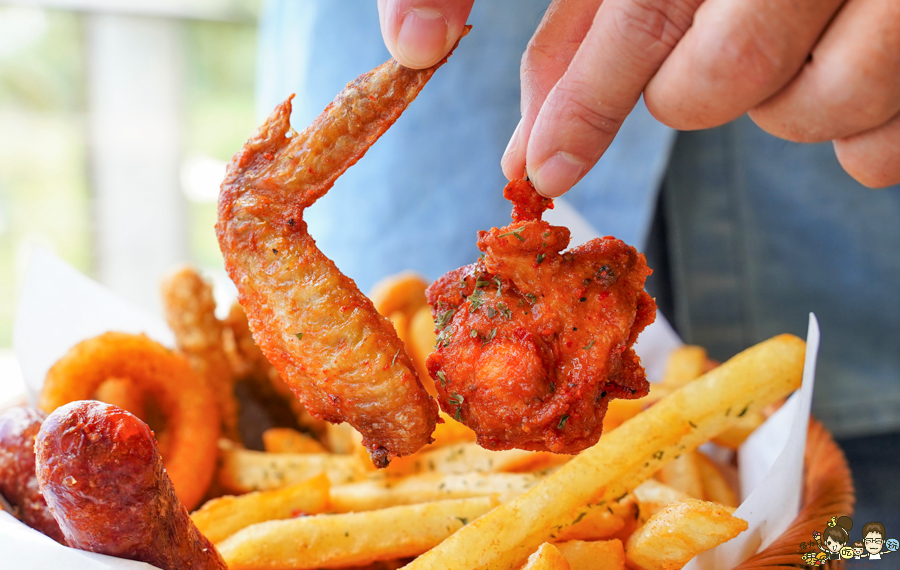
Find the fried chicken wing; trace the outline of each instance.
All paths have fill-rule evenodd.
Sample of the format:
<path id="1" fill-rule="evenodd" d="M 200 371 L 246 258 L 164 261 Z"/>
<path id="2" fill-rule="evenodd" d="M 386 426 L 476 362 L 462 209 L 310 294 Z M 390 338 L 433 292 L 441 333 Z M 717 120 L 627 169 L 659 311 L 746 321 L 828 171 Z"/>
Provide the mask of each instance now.
<path id="1" fill-rule="evenodd" d="M 376 312 L 370 300 L 317 249 L 302 217 L 305 209 L 327 192 L 337 178 L 360 157 L 391 126 L 441 64 L 422 70 L 407 69 L 392 60 L 351 82 L 308 128 L 299 134 L 290 129 L 291 99 L 279 106 L 231 162 L 219 198 L 217 234 L 230 277 L 236 284 L 257 344 L 312 415 L 335 423 L 347 421 L 360 432 L 375 466 L 385 467 L 392 457 L 409 455 L 428 443 L 438 417 L 437 406 L 420 383 L 413 364 L 389 321 Z"/>
<path id="2" fill-rule="evenodd" d="M 655 319 L 655 302 L 642 288 L 650 272 L 643 256 L 633 248 L 610 236 L 567 250 L 570 234 L 567 228 L 552 226 L 540 218 L 552 202 L 539 196 L 527 180 L 512 181 L 503 192 L 514 204 L 513 223 L 505 228 L 479 232 L 478 247 L 484 254 L 478 262 L 449 273 L 434 283 L 427 292 L 439 334 L 435 351 L 428 357 L 427 366 L 437 388 L 442 409 L 477 432 L 480 446 L 497 450 L 516 448 L 574 454 L 598 441 L 608 403 L 611 398 L 640 398 L 649 392 L 641 362 L 631 348 L 641 330 Z"/>

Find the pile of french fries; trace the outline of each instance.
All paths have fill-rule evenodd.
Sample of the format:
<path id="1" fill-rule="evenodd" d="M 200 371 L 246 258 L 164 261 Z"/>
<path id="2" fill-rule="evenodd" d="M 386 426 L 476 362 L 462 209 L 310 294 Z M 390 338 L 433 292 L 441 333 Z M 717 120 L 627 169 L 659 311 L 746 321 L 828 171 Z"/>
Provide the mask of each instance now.
<path id="1" fill-rule="evenodd" d="M 488 569 L 657 570 L 682 568 L 695 555 L 733 538 L 748 527 L 746 522 L 731 515 L 738 503 L 733 474 L 695 449 L 709 440 L 735 449 L 776 404 L 800 386 L 805 345 L 802 340 L 786 334 L 758 344 L 717 367 L 700 347 L 685 347 L 671 355 L 664 382 L 652 386 L 648 398 L 611 401 L 600 443 L 574 457 L 516 450 L 493 452 L 476 446 L 474 433 L 444 414 L 432 444 L 412 456 L 395 459 L 386 470 L 375 471 L 356 433 L 345 425 L 330 427 L 321 439 L 282 427 L 264 434 L 265 451 L 251 451 L 229 441 L 222 441 L 218 484 L 234 495 L 212 499 L 191 515 L 199 528 L 218 548 L 231 569 L 397 568 L 454 570 Z M 371 295 L 377 309 L 392 321 L 425 379 L 424 359 L 434 345 L 434 325 L 424 295 L 425 281 L 411 274 L 402 274 L 381 283 Z"/>

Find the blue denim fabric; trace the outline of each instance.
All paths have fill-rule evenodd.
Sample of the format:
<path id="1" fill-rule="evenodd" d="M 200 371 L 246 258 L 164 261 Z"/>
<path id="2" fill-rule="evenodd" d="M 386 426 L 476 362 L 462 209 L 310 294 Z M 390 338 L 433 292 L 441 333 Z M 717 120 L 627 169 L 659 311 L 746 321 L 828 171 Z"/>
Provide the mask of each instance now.
<path id="1" fill-rule="evenodd" d="M 809 311 L 816 312 L 822 331 L 813 413 L 835 433 L 844 436 L 900 429 L 900 211 L 900 188 L 869 190 L 854 181 L 839 166 L 830 143 L 812 145 L 791 143 L 766 134 L 745 116 L 717 129 L 679 134 L 665 180 L 665 215 L 668 231 L 676 326 L 685 341 L 705 346 L 715 358 L 724 359 L 751 344 L 785 331 L 804 336 Z"/>
<path id="2" fill-rule="evenodd" d="M 512 209 L 501 193 L 506 181 L 498 165 L 508 140 L 520 118 L 519 64 L 524 50 L 550 1 L 546 0 L 495 0 L 476 2 L 469 21 L 475 27 L 400 119 L 306 214 L 310 232 L 324 252 L 364 290 L 385 275 L 411 268 L 432 279 L 477 259 L 476 231 L 507 224 Z M 391 57 L 382 43 L 375 0 L 316 1 L 312 0 L 275 0 L 266 5 L 261 24 L 259 80 L 260 119 L 291 93 L 296 93 L 292 122 L 298 130 L 309 124 L 348 82 Z M 602 162 L 566 198 L 603 233 L 615 235 L 633 244 L 643 244 L 674 132 L 655 121 L 642 105 L 628 120 Z"/>
<path id="3" fill-rule="evenodd" d="M 659 191 L 665 175 L 664 205 L 678 329 L 687 341 L 707 346 L 714 357 L 724 359 L 755 342 L 784 331 L 804 335 L 808 311 L 816 311 L 824 331 L 814 411 L 835 432 L 845 435 L 900 428 L 900 193 L 897 189 L 872 191 L 861 188 L 840 169 L 829 145 L 795 145 L 765 135 L 746 118 L 714 130 L 677 135 L 662 126 L 640 104 L 596 168 L 565 197 L 602 233 L 614 235 L 644 250 Z M 486 0 L 476 2 L 471 16 L 472 32 L 392 129 L 306 213 L 310 231 L 323 251 L 365 291 L 385 275 L 411 268 L 431 279 L 476 259 L 476 231 L 507 223 L 511 209 L 500 193 L 505 183 L 498 161 L 519 118 L 519 61 L 550 0 Z M 272 0 L 265 5 L 260 33 L 259 108 L 261 118 L 291 93 L 296 93 L 293 123 L 298 130 L 308 124 L 349 81 L 390 57 L 381 40 L 375 0 Z"/>

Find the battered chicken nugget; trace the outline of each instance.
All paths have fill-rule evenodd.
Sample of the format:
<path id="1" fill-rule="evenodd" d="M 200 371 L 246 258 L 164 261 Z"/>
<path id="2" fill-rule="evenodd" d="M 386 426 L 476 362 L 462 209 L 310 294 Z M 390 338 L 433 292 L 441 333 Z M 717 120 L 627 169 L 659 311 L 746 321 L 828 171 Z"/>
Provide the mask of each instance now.
<path id="1" fill-rule="evenodd" d="M 515 448 L 573 454 L 597 443 L 610 398 L 639 398 L 646 395 L 649 387 L 638 357 L 631 348 L 641 330 L 655 319 L 655 302 L 642 288 L 650 272 L 640 252 L 610 236 L 567 250 L 570 230 L 540 221 L 541 214 L 552 202 L 539 196 L 528 181 L 511 181 L 503 194 L 514 203 L 513 225 L 479 233 L 478 246 L 485 256 L 476 263 L 447 274 L 426 291 L 439 332 L 436 349 L 426 362 L 438 390 L 442 409 L 477 432 L 479 445 L 496 450 Z"/>

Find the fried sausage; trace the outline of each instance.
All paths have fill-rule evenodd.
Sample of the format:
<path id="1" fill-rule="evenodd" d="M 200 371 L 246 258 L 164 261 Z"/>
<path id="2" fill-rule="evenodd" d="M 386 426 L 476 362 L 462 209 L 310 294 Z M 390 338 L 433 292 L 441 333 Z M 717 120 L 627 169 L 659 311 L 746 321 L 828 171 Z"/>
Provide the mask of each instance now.
<path id="1" fill-rule="evenodd" d="M 70 546 L 84 550 L 145 562 L 166 570 L 195 569 L 227 569 L 226 565 L 210 541 L 204 537 L 194 525 L 166 473 L 152 432 L 144 422 L 125 410 L 98 401 L 77 401 L 58 408 L 46 418 L 35 442 L 36 469 L 40 487 Z"/>
<path id="2" fill-rule="evenodd" d="M 63 544 L 65 540 L 58 524 L 52 515 L 40 490 L 35 471 L 34 440 L 47 414 L 37 409 L 26 407 L 13 407 L 0 414 L 0 492 L 15 510 L 14 514 L 24 523 Z"/>

